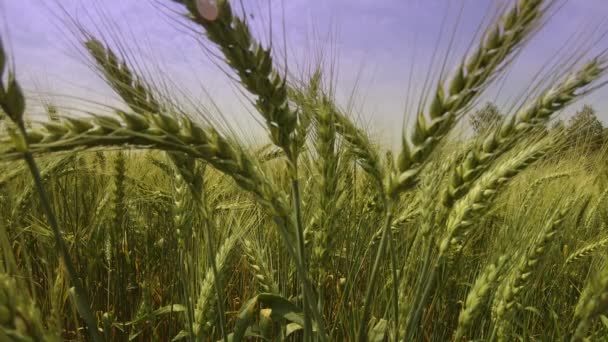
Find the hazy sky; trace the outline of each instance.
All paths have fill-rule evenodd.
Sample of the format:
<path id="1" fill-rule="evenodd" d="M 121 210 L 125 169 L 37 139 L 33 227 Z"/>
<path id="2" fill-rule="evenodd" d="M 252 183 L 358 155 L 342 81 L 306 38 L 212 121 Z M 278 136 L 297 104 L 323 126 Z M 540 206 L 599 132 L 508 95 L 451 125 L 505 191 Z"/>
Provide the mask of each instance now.
<path id="1" fill-rule="evenodd" d="M 411 89 L 416 92 L 422 89 L 433 53 L 438 45 L 440 54 L 444 54 L 453 31 L 455 39 L 451 47 L 448 72 L 461 57 L 480 23 L 506 2 L 499 0 L 242 0 L 256 35 L 267 38 L 272 30 L 274 47 L 283 49 L 287 40 L 288 62 L 292 71 L 305 61 L 312 61 L 321 47 L 329 47 L 339 62 L 337 96 L 344 104 L 356 85 L 354 108 L 364 123 L 383 133 L 383 138 L 390 141 L 399 135 L 404 113 L 405 95 L 411 78 Z M 203 87 L 214 99 L 226 117 L 245 127 L 253 122 L 253 116 L 244 109 L 239 91 L 218 69 L 193 38 L 197 34 L 183 28 L 176 15 L 169 14 L 172 9 L 180 9 L 167 0 L 0 0 L 0 31 L 14 56 L 19 76 L 27 90 L 64 95 L 62 99 L 53 100 L 68 106 L 70 102 L 65 95 L 106 102 L 113 94 L 86 65 L 86 58 L 75 51 L 73 38 L 62 21 L 65 17 L 55 4 L 61 3 L 70 15 L 92 29 L 100 29 L 110 41 L 120 36 L 123 43 L 140 62 L 156 77 L 161 69 L 164 78 L 171 78 L 174 89 L 187 91 L 192 101 L 208 105 L 208 98 L 202 95 Z M 507 106 L 520 95 L 541 67 L 548 64 L 570 38 L 567 53 L 575 53 L 586 43 L 582 38 L 608 17 L 608 0 L 569 0 L 525 48 L 509 72 L 503 86 L 488 92 L 486 98 Z M 608 86 L 583 100 L 595 106 L 604 122 L 608 122 Z M 608 48 L 608 39 L 595 45 L 591 53 Z M 581 106 L 580 101 L 564 113 L 565 117 Z"/>

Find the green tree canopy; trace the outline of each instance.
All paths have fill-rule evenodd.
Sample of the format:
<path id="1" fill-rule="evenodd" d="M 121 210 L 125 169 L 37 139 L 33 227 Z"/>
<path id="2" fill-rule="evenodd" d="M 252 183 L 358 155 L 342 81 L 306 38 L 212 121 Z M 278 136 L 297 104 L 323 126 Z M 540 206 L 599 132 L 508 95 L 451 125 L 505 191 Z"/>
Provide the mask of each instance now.
<path id="1" fill-rule="evenodd" d="M 471 126 L 476 134 L 482 134 L 486 132 L 497 125 L 502 121 L 504 117 L 499 111 L 496 105 L 491 102 L 487 102 L 483 107 L 475 111 L 469 118 L 469 122 Z"/>
<path id="2" fill-rule="evenodd" d="M 598 119 L 594 108 L 589 105 L 584 105 L 575 115 L 571 117 L 568 123 L 567 132 L 571 140 L 570 141 L 573 146 L 586 146 L 593 149 L 598 148 L 603 144 L 603 134 L 604 128 L 602 122 Z"/>

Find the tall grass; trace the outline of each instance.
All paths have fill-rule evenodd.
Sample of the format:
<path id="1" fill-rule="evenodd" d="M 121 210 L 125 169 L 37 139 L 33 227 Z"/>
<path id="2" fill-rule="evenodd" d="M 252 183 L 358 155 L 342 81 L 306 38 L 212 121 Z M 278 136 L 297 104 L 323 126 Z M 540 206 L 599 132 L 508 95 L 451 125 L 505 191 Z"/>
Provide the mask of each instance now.
<path id="1" fill-rule="evenodd" d="M 0 105 L 4 114 L 0 147 L 0 243 L 3 252 L 0 273 L 0 338 L 4 340 L 305 340 L 411 341 L 416 340 L 570 340 L 599 339 L 607 337 L 607 259 L 606 149 L 585 155 L 570 147 L 564 131 L 546 126 L 557 113 L 605 83 L 606 54 L 589 57 L 548 78 L 541 90 L 510 117 L 481 135 L 460 141 L 450 134 L 492 83 L 499 77 L 551 12 L 553 1 L 521 0 L 513 3 L 490 24 L 449 76 L 444 76 L 423 99 L 410 134 L 406 132 L 395 159 L 334 100 L 321 66 L 301 79 L 292 79 L 274 62 L 272 47 L 263 47 L 229 1 L 183 1 L 175 6 L 215 46 L 261 114 L 273 146 L 248 146 L 207 121 L 201 123 L 170 96 L 158 90 L 130 60 L 84 29 L 77 31 L 87 54 L 101 76 L 126 105 L 123 109 L 111 108 L 112 114 L 87 111 L 86 116 L 54 112 L 56 118 L 27 128 L 24 119 L 30 114 L 12 65 L 0 43 Z"/>

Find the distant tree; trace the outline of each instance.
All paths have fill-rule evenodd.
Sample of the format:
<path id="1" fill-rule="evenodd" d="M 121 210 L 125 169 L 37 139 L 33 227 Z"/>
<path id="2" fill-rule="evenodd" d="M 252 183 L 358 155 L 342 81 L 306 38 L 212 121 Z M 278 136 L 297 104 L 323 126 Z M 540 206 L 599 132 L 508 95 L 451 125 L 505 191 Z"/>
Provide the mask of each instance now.
<path id="1" fill-rule="evenodd" d="M 475 111 L 469 118 L 469 123 L 477 135 L 482 134 L 497 126 L 502 121 L 504 117 L 499 111 L 496 105 L 491 102 L 487 102 L 483 107 Z"/>
<path id="2" fill-rule="evenodd" d="M 57 107 L 53 104 L 49 102 L 49 103 L 44 104 L 48 117 L 50 121 L 59 121 L 58 111 Z"/>
<path id="3" fill-rule="evenodd" d="M 588 147 L 592 149 L 597 149 L 603 144 L 604 128 L 601 122 L 597 117 L 594 108 L 588 105 L 584 105 L 582 109 L 577 112 L 570 120 L 566 131 L 569 137 L 571 145 Z"/>

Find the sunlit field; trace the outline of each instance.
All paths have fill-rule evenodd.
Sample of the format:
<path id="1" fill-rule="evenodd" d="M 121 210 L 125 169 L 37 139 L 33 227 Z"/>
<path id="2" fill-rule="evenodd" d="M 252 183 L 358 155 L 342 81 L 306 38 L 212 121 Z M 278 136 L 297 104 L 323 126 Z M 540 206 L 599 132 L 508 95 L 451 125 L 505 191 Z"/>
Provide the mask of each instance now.
<path id="1" fill-rule="evenodd" d="M 608 60 L 606 39 L 589 39 L 589 48 L 546 57 L 553 62 L 522 87 L 509 108 L 498 105 L 485 92 L 505 78 L 537 32 L 553 19 L 563 1 L 535 0 L 506 1 L 484 20 L 476 35 L 445 39 L 448 45 L 457 38 L 469 44 L 462 56 L 441 45 L 425 83 L 410 81 L 405 114 L 395 113 L 393 125 L 404 126 L 399 145 L 386 144 L 349 106 L 336 98 L 337 61 L 321 51 L 311 51 L 306 67 L 290 65 L 276 42 L 260 36 L 238 0 L 158 0 L 156 5 L 172 23 L 199 40 L 201 57 L 211 60 L 233 84 L 264 131 L 256 143 L 236 132 L 246 129 L 205 114 L 206 102 L 194 106 L 167 82 L 173 75 L 148 69 L 125 38 L 117 45 L 108 23 L 104 35 L 79 23 L 78 13 L 54 12 L 87 62 L 121 102 L 103 103 L 88 98 L 89 106 L 63 106 L 41 100 L 21 87 L 20 60 L 11 53 L 10 30 L 2 32 L 0 57 L 0 341 L 578 341 L 608 340 L 608 135 L 586 95 L 604 90 Z"/>

